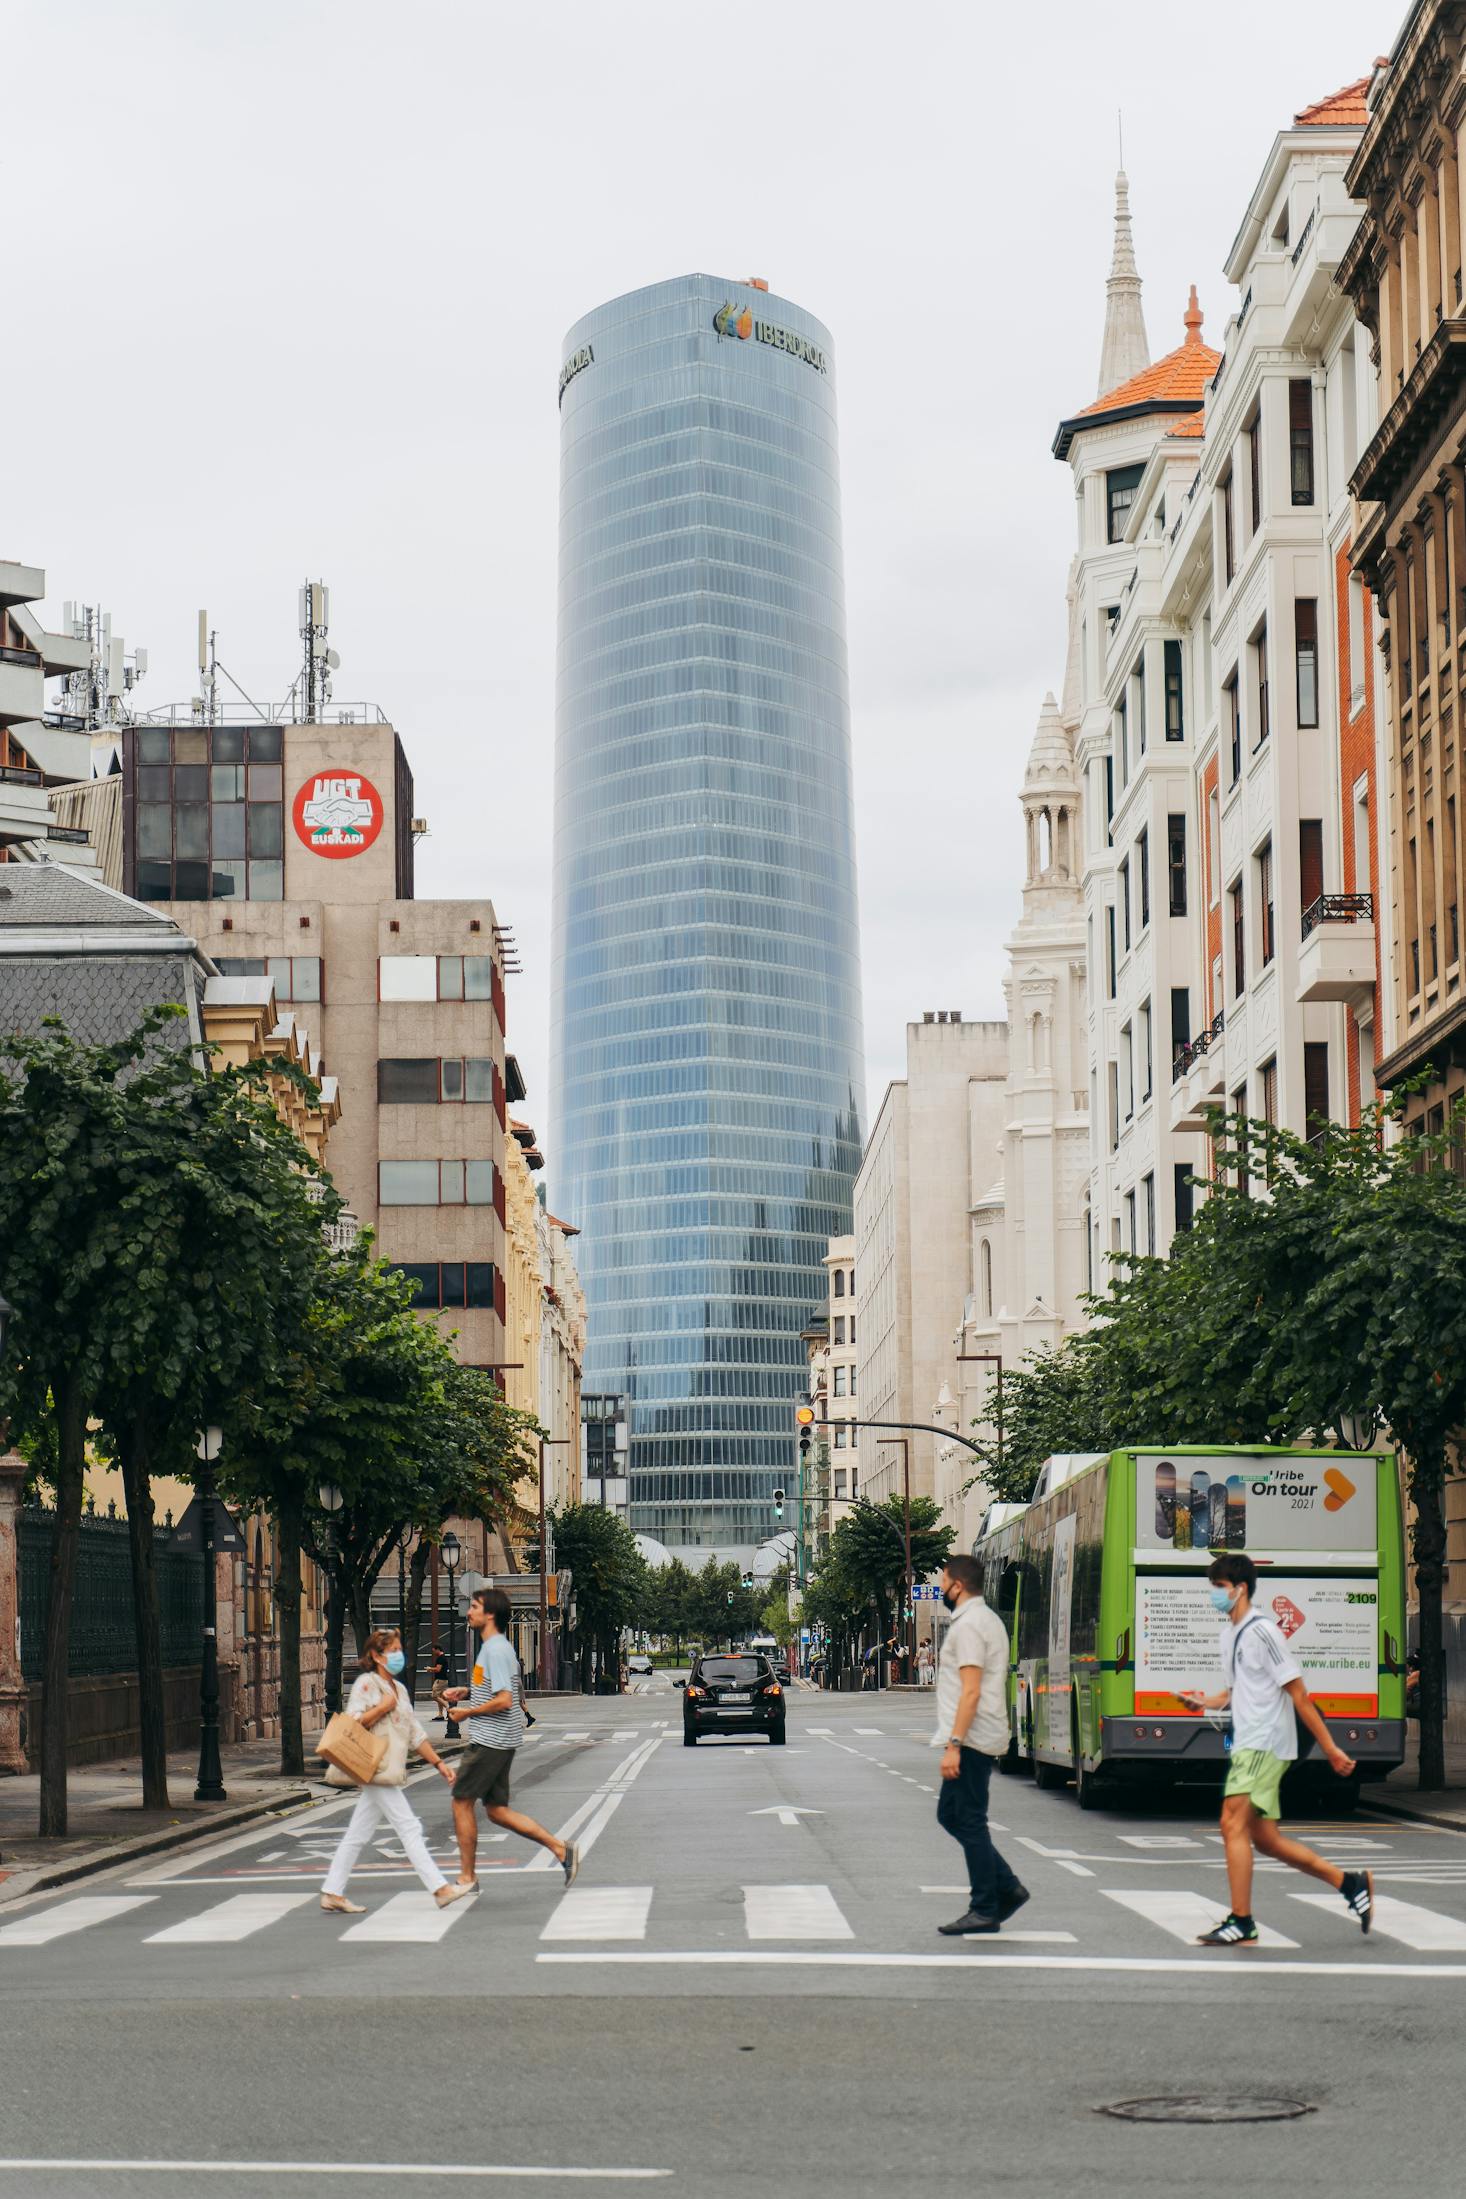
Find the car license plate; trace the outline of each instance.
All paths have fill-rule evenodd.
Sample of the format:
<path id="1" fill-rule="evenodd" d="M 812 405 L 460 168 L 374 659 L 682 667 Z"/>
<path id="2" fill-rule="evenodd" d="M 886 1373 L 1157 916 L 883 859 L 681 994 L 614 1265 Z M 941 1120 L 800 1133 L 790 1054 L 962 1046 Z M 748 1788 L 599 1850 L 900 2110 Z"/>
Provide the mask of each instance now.
<path id="1" fill-rule="evenodd" d="M 728 1705 L 734 1705 L 747 1704 L 751 1702 L 751 1696 L 746 1693 L 731 1692 L 726 1694 L 721 1698 L 721 1702 Z"/>

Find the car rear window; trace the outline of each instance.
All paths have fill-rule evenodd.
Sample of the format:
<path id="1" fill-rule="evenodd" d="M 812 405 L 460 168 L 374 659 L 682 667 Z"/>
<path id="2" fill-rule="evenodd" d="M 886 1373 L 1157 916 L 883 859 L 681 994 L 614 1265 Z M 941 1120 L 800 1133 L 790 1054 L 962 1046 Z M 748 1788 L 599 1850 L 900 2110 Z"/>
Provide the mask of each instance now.
<path id="1" fill-rule="evenodd" d="M 740 1683 L 750 1684 L 757 1680 L 765 1668 L 764 1659 L 753 1656 L 730 1656 L 703 1660 L 700 1669 L 700 1676 L 709 1680 L 730 1680 Z"/>

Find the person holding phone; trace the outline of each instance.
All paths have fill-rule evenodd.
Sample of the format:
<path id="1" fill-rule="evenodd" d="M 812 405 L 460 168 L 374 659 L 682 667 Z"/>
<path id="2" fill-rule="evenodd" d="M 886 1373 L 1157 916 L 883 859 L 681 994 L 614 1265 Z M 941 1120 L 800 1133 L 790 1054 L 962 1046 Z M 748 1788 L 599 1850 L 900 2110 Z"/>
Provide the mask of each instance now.
<path id="1" fill-rule="evenodd" d="M 1180 1698 L 1195 1713 L 1231 1708 L 1232 1745 L 1221 1813 L 1231 1906 L 1230 1914 L 1197 1941 L 1211 1947 L 1250 1947 L 1260 1943 L 1251 1904 L 1255 1852 L 1317 1878 L 1337 1891 L 1366 1934 L 1373 1920 L 1373 1880 L 1370 1871 L 1344 1871 L 1279 1830 L 1281 1778 L 1298 1754 L 1296 1719 L 1301 1718 L 1337 1776 L 1351 1777 L 1357 1766 L 1336 1744 L 1308 1694 L 1302 1673 L 1279 1626 L 1252 1608 L 1258 1578 L 1252 1560 L 1242 1553 L 1218 1557 L 1210 1567 L 1211 1600 L 1221 1618 L 1220 1659 L 1225 1685 L 1217 1694 L 1185 1691 Z"/>

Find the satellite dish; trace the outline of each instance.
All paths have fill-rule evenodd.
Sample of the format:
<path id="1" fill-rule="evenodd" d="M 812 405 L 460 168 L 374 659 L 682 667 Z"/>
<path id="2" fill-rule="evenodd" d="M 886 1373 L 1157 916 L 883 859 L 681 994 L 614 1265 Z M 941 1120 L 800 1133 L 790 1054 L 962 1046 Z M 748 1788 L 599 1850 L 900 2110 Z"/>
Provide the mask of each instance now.
<path id="1" fill-rule="evenodd" d="M 333 649 L 329 649 L 326 658 L 328 667 L 333 671 L 339 669 L 341 661 L 339 654 Z"/>

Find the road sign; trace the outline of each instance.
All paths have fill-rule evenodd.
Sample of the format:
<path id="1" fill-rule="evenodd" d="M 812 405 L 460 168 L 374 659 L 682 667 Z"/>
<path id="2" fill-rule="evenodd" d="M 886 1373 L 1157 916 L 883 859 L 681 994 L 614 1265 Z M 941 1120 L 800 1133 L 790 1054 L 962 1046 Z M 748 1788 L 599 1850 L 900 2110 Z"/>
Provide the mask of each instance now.
<path id="1" fill-rule="evenodd" d="M 915 1584 L 912 1590 L 913 1600 L 940 1600 L 941 1594 L 940 1586 L 934 1584 Z"/>

